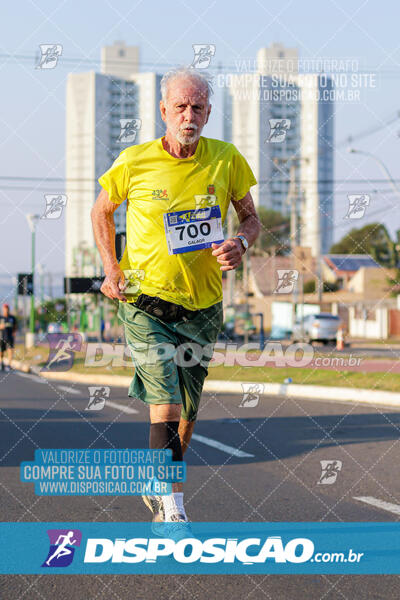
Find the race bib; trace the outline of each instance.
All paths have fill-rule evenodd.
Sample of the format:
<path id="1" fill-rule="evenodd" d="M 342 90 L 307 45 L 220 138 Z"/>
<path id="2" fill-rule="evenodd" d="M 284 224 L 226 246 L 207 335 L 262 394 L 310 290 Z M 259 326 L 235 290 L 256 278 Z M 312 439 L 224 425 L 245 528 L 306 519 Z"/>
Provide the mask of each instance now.
<path id="1" fill-rule="evenodd" d="M 193 210 L 176 211 L 164 214 L 164 223 L 169 255 L 193 251 L 211 247 L 211 243 L 220 243 L 224 241 L 220 205 Z"/>

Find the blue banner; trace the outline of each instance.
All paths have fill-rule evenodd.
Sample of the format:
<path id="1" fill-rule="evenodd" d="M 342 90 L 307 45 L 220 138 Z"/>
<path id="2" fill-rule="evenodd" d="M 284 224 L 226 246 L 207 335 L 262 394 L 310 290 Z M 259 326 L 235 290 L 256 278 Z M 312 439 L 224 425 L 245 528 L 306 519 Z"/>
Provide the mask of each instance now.
<path id="1" fill-rule="evenodd" d="M 35 453 L 35 461 L 23 461 L 20 466 L 20 481 L 35 483 L 35 495 L 56 495 L 60 496 L 93 495 L 163 495 L 172 493 L 172 482 L 183 482 L 186 478 L 186 463 L 182 461 L 173 461 L 171 449 L 156 450 L 152 449 L 36 449 Z"/>
<path id="2" fill-rule="evenodd" d="M 400 574 L 400 523 L 370 522 L 335 523 L 307 522 L 244 523 L 228 522 L 177 524 L 164 524 L 165 530 L 155 536 L 150 523 L 84 523 L 14 523 L 0 523 L 0 574 L 7 574 L 196 574 L 376 574 Z"/>

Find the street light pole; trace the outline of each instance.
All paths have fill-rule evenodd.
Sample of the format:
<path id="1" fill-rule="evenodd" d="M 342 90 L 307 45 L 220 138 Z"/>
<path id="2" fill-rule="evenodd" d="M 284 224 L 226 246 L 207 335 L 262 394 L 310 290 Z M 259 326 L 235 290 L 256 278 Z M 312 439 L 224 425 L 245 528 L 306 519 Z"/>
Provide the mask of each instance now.
<path id="1" fill-rule="evenodd" d="M 32 290 L 30 308 L 30 317 L 29 326 L 30 338 L 27 346 L 34 346 L 35 320 L 35 306 L 34 283 L 35 259 L 35 243 L 36 224 L 39 219 L 41 215 L 29 214 L 26 215 L 31 232 L 31 264 L 32 282 L 33 286 Z"/>
<path id="2" fill-rule="evenodd" d="M 396 193 L 400 196 L 400 189 L 397 185 L 392 176 L 389 170 L 380 158 L 373 154 L 369 152 L 363 151 L 353 148 L 348 148 L 348 152 L 351 153 L 359 154 L 367 156 L 371 158 L 377 162 L 387 177 L 393 188 Z"/>

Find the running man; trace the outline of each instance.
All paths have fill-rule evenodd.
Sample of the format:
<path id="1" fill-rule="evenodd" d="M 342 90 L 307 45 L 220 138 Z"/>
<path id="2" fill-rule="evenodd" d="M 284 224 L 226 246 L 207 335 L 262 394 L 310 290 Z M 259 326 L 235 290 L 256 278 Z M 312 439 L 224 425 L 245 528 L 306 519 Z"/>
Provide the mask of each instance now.
<path id="1" fill-rule="evenodd" d="M 56 542 L 57 547 L 55 551 L 52 555 L 46 562 L 47 565 L 50 566 L 50 562 L 55 558 L 60 558 L 66 555 L 71 554 L 72 550 L 66 546 L 70 545 L 74 545 L 77 540 L 72 539 L 74 534 L 73 531 L 69 531 L 68 534 L 64 535 L 61 534 L 58 538 Z"/>
<path id="2" fill-rule="evenodd" d="M 15 316 L 11 315 L 9 309 L 9 305 L 5 302 L 2 307 L 3 313 L 0 317 L 0 358 L 1 370 L 4 370 L 3 356 L 5 351 L 7 350 L 8 356 L 8 368 L 11 369 L 11 365 L 13 354 L 15 332 L 17 328 L 17 324 Z"/>
<path id="3" fill-rule="evenodd" d="M 91 212 L 95 240 L 103 262 L 106 277 L 100 290 L 109 298 L 119 300 L 118 316 L 124 324 L 125 335 L 134 360 L 135 372 L 128 394 L 145 402 L 150 410 L 150 449 L 171 448 L 173 460 L 180 461 L 189 444 L 197 416 L 201 394 L 215 342 L 223 322 L 222 299 L 222 272 L 238 268 L 247 248 L 253 244 L 259 234 L 260 224 L 249 189 L 257 182 L 247 162 L 233 144 L 200 136 L 211 112 L 210 98 L 212 88 L 208 77 L 197 69 L 181 68 L 168 72 L 162 79 L 160 109 L 166 128 L 165 136 L 150 142 L 132 146 L 122 151 L 109 170 L 100 177 L 101 191 Z M 173 482 L 171 495 L 142 497 L 153 514 L 153 522 L 186 522 L 182 482 Z M 115 230 L 113 212 L 127 198 L 126 247 L 119 265 L 115 254 Z M 235 237 L 223 241 L 222 226 L 231 201 L 237 213 L 240 229 Z M 144 273 L 137 293 L 132 296 L 123 293 L 125 282 L 132 270 Z M 189 356 L 179 361 L 167 351 L 185 344 L 191 344 Z M 162 347 L 167 350 L 154 360 L 154 351 Z"/>

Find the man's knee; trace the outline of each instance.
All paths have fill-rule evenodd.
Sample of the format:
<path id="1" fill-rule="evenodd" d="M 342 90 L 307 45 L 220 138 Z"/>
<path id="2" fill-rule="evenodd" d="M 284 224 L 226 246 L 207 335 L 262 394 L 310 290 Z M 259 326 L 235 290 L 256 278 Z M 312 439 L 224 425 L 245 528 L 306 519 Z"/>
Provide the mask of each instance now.
<path id="1" fill-rule="evenodd" d="M 163 422 L 170 421 L 179 421 L 180 419 L 182 404 L 150 404 L 150 419 L 151 423 Z"/>

